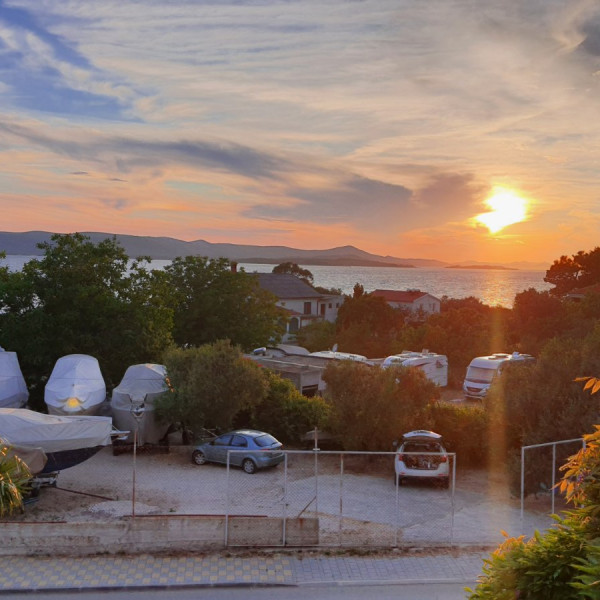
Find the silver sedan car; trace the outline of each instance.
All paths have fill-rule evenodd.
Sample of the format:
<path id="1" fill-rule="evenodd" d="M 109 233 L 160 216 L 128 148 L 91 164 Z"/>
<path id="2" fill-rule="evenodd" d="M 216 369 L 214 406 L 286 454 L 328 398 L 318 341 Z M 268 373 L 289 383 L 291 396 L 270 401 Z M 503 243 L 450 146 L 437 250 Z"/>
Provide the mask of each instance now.
<path id="1" fill-rule="evenodd" d="M 268 433 L 254 430 L 245 429 L 228 432 L 196 447 L 192 453 L 192 463 L 202 465 L 208 462 L 227 464 L 229 456 L 229 464 L 241 467 L 246 473 L 253 474 L 258 469 L 275 466 L 284 461 L 284 454 L 281 450 L 282 444 Z"/>

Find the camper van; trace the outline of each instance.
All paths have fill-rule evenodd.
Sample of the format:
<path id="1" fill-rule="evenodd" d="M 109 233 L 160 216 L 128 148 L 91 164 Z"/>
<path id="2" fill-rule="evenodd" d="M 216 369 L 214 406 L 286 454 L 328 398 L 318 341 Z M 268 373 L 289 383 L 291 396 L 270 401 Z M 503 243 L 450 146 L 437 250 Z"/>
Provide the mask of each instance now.
<path id="1" fill-rule="evenodd" d="M 504 365 L 515 362 L 531 362 L 535 360 L 531 355 L 515 352 L 511 354 L 503 353 L 498 353 L 488 356 L 474 358 L 468 366 L 463 386 L 463 391 L 466 398 L 476 399 L 480 399 L 484 398 L 493 380 L 501 371 Z"/>
<path id="2" fill-rule="evenodd" d="M 388 368 L 392 366 L 400 366 L 418 368 L 422 370 L 427 378 L 437 385 L 444 387 L 448 385 L 448 361 L 446 356 L 434 353 L 427 350 L 422 350 L 421 352 L 405 351 L 397 355 L 387 356 L 381 365 L 382 368 Z"/>

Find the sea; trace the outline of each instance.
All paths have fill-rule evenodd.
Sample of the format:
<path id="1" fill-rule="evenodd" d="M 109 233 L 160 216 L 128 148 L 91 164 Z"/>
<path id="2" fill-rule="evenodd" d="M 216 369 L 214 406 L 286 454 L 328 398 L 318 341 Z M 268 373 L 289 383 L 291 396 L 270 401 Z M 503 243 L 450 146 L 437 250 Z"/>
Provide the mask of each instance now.
<path id="1" fill-rule="evenodd" d="M 367 293 L 377 289 L 400 290 L 421 290 L 439 298 L 443 296 L 454 298 L 476 297 L 487 305 L 511 308 L 516 294 L 531 288 L 540 291 L 550 290 L 552 286 L 544 281 L 545 271 L 492 269 L 407 268 L 389 267 L 368 267 L 299 265 L 309 270 L 313 274 L 315 286 L 338 289 L 345 294 L 352 294 L 355 284 L 361 284 Z M 32 256 L 9 255 L 0 262 L 0 266 L 8 266 L 10 270 L 20 270 L 27 261 L 37 258 Z M 275 265 L 269 264 L 238 263 L 238 269 L 243 269 L 247 272 L 271 272 Z M 166 260 L 152 260 L 150 266 L 159 270 L 171 262 Z"/>

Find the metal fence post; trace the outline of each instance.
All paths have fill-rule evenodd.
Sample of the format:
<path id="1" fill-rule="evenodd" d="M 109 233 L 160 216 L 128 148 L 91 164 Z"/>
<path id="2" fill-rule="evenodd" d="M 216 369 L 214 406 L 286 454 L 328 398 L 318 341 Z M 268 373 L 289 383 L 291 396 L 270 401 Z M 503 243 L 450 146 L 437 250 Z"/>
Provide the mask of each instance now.
<path id="1" fill-rule="evenodd" d="M 525 534 L 524 533 L 524 503 L 525 481 L 525 472 L 524 468 L 525 462 L 525 447 L 521 447 L 521 494 L 520 521 L 520 525 L 521 535 Z"/>
<path id="2" fill-rule="evenodd" d="M 338 533 L 338 542 L 339 546 L 342 546 L 343 510 L 343 485 L 344 463 L 344 455 L 340 452 L 340 469 L 339 492 L 340 496 L 339 505 L 339 510 Z"/>
<path id="3" fill-rule="evenodd" d="M 284 512 L 283 516 L 282 533 L 282 545 L 285 546 L 287 545 L 286 537 L 287 515 L 287 485 L 288 463 L 288 453 L 287 450 L 284 454 L 284 486 L 283 501 L 284 505 L 283 508 Z"/>
<path id="4" fill-rule="evenodd" d="M 450 541 L 451 547 L 453 544 L 454 523 L 455 513 L 455 494 L 456 472 L 456 454 L 453 454 L 452 459 L 452 472 L 451 505 L 451 524 Z"/>
<path id="5" fill-rule="evenodd" d="M 230 452 L 228 449 L 227 453 L 226 474 L 226 500 L 225 523 L 225 546 L 228 547 L 229 543 L 228 537 L 229 529 L 229 512 L 230 508 L 229 504 L 230 486 Z"/>
<path id="6" fill-rule="evenodd" d="M 552 507 L 551 510 L 552 514 L 555 514 L 555 480 L 556 458 L 556 444 L 552 444 L 552 467 L 551 490 L 551 503 Z"/>

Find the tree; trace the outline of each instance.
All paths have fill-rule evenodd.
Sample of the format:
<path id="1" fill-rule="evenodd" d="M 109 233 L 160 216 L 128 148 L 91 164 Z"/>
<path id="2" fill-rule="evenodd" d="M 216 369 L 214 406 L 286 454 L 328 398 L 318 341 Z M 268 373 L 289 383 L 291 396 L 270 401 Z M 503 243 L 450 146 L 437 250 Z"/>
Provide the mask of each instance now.
<path id="1" fill-rule="evenodd" d="M 268 386 L 260 367 L 252 361 L 244 358 L 239 347 L 233 345 L 227 340 L 220 340 L 211 344 L 186 349 L 176 348 L 170 349 L 162 359 L 166 367 L 170 391 L 165 393 L 156 403 L 157 416 L 164 421 L 171 423 L 178 423 L 185 429 L 198 433 L 204 428 L 223 430 L 230 428 L 237 413 L 243 409 L 248 409 L 264 400 Z"/>
<path id="2" fill-rule="evenodd" d="M 8 516 L 23 508 L 23 495 L 28 491 L 32 475 L 28 467 L 22 459 L 12 453 L 10 447 L 5 444 L 0 444 L 0 517 Z"/>
<path id="3" fill-rule="evenodd" d="M 574 289 L 586 287 L 600 282 L 600 246 L 589 252 L 580 251 L 570 258 L 564 255 L 554 261 L 550 268 L 546 272 L 545 281 L 555 286 L 551 293 L 560 296 L 562 296 Z"/>
<path id="4" fill-rule="evenodd" d="M 336 325 L 328 321 L 316 321 L 303 327 L 297 332 L 296 337 L 298 344 L 312 352 L 332 348 L 336 341 Z"/>
<path id="5" fill-rule="evenodd" d="M 268 369 L 262 371 L 268 383 L 267 394 L 261 402 L 255 405 L 249 410 L 238 414 L 237 424 L 247 427 L 249 423 L 253 428 L 269 432 L 282 441 L 297 443 L 301 441 L 304 434 L 315 427 L 322 429 L 326 428 L 329 409 L 327 403 L 319 396 L 308 398 L 302 395 L 289 380 L 283 378 Z"/>
<path id="6" fill-rule="evenodd" d="M 312 286 L 314 278 L 312 273 L 308 270 L 300 267 L 295 263 L 291 262 L 285 262 L 278 265 L 273 268 L 272 273 L 281 274 L 291 274 L 297 277 L 308 284 Z"/>
<path id="7" fill-rule="evenodd" d="M 167 306 L 163 273 L 146 270 L 144 258 L 131 262 L 122 247 L 112 238 L 95 244 L 80 233 L 66 235 L 53 235 L 50 242 L 38 245 L 44 252 L 43 258 L 26 263 L 21 272 L 0 274 L 0 345 L 18 352 L 22 369 L 30 388 L 30 402 L 41 405 L 44 379 L 48 377 L 56 360 L 63 355 L 74 353 L 91 354 L 99 360 L 105 378 L 109 386 L 119 380 L 127 366 L 139 362 L 157 361 L 165 348 L 171 343 L 172 309 Z"/>
<path id="8" fill-rule="evenodd" d="M 404 316 L 402 312 L 393 308 L 381 297 L 361 293 L 351 298 L 347 298 L 339 310 L 336 323 L 337 331 L 337 341 L 341 351 L 360 353 L 371 357 L 380 356 L 385 356 L 391 353 L 391 347 L 397 333 L 402 327 L 404 323 Z"/>
<path id="9" fill-rule="evenodd" d="M 541 292 L 531 288 L 516 295 L 510 320 L 514 337 L 519 339 L 522 345 L 527 348 L 530 353 L 537 354 L 548 340 L 567 331 L 570 326 L 571 321 L 568 307 L 560 299 L 546 291 Z"/>
<path id="10" fill-rule="evenodd" d="M 259 287 L 258 278 L 243 271 L 233 271 L 227 259 L 209 259 L 205 257 L 188 256 L 183 258 L 177 258 L 165 268 L 172 289 L 174 308 L 174 339 L 178 344 L 198 346 L 221 339 L 227 339 L 247 350 L 278 341 L 283 333 L 280 310 L 276 305 L 277 297 Z"/>
<path id="11" fill-rule="evenodd" d="M 326 367 L 322 379 L 327 383 L 326 398 L 331 406 L 330 426 L 333 433 L 339 434 L 345 449 L 358 450 L 390 450 L 393 441 L 406 431 L 417 428 L 423 428 L 427 405 L 438 396 L 437 387 L 425 377 L 421 370 L 402 367 L 393 367 L 386 370 L 350 361 L 334 361 Z"/>

